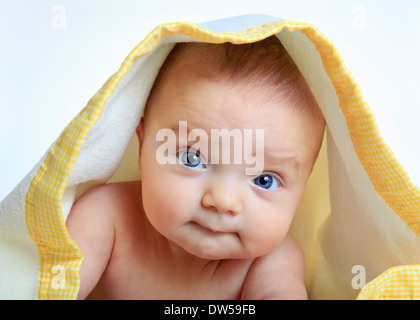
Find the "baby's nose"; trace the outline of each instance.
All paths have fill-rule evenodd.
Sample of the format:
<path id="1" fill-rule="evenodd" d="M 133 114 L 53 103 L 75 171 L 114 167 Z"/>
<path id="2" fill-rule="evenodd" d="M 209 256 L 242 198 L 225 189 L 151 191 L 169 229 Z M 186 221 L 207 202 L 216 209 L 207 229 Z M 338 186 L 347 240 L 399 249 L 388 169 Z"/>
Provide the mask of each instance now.
<path id="1" fill-rule="evenodd" d="M 226 213 L 232 215 L 236 215 L 242 211 L 242 203 L 240 193 L 240 191 L 234 188 L 217 184 L 207 189 L 202 198 L 202 205 L 206 208 L 213 210 L 218 213 Z"/>

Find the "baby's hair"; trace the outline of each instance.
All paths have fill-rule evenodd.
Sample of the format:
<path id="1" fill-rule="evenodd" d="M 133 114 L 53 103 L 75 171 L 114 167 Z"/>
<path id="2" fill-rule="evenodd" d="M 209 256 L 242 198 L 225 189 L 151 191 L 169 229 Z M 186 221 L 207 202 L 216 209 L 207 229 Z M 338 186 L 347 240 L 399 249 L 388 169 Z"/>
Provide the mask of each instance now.
<path id="1" fill-rule="evenodd" d="M 176 63 L 183 63 L 200 66 L 193 77 L 204 78 L 219 82 L 226 81 L 231 84 L 245 84 L 244 89 L 248 91 L 253 90 L 259 90 L 264 87 L 271 87 L 270 93 L 264 98 L 271 99 L 286 100 L 289 107 L 299 110 L 309 110 L 322 119 L 322 115 L 308 85 L 293 60 L 277 37 L 272 36 L 263 40 L 252 43 L 239 45 L 230 43 L 217 44 L 189 42 L 176 44 L 165 61 L 156 79 L 149 98 L 150 99 L 164 74 Z"/>

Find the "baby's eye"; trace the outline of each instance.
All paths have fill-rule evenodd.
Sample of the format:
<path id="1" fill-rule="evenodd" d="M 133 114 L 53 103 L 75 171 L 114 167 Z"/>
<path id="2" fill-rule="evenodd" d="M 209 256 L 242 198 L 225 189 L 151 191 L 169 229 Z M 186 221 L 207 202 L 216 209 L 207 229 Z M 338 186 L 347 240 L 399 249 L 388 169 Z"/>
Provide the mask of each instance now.
<path id="1" fill-rule="evenodd" d="M 206 166 L 202 163 L 199 152 L 198 151 L 191 148 L 187 148 L 178 152 L 177 156 L 179 160 L 180 160 L 182 164 L 188 167 L 195 168 L 205 168 Z"/>
<path id="2" fill-rule="evenodd" d="M 282 180 L 276 175 L 274 174 L 264 173 L 252 180 L 254 184 L 264 189 L 268 189 L 273 190 L 278 188 L 282 186 L 283 184 Z"/>

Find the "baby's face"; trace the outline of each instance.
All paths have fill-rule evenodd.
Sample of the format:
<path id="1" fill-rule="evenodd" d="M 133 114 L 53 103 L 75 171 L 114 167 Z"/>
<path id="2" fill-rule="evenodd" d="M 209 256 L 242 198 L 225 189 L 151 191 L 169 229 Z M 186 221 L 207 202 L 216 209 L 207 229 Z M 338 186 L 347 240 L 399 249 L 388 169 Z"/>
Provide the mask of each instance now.
<path id="1" fill-rule="evenodd" d="M 179 71 L 166 79 L 150 103 L 150 112 L 142 125 L 140 163 L 142 177 L 144 210 L 153 227 L 169 240 L 192 254 L 205 259 L 248 258 L 260 256 L 269 252 L 285 238 L 303 194 L 322 139 L 323 124 L 314 120 L 308 112 L 292 111 L 286 106 L 266 100 L 267 90 L 248 90 L 240 84 L 229 85 L 204 79 L 191 79 L 186 71 Z M 233 142 L 229 147 L 220 143 L 212 144 L 220 147 L 218 165 L 211 147 L 211 129 L 239 129 L 243 134 L 245 129 L 252 129 L 253 135 L 252 143 L 254 156 L 263 156 L 263 168 L 259 174 L 247 175 L 245 169 L 256 165 L 233 162 Z M 189 130 L 200 128 L 207 133 L 209 150 L 199 150 L 199 154 L 190 148 L 195 142 L 184 143 L 186 138 L 179 129 L 181 123 L 187 123 Z M 159 129 L 172 129 L 176 135 L 175 148 L 167 150 L 166 158 L 176 163 L 160 164 L 156 159 L 163 142 L 156 139 Z M 263 154 L 254 154 L 262 149 L 256 148 L 256 129 L 263 129 L 264 137 Z M 222 154 L 231 153 L 230 163 L 222 163 Z"/>

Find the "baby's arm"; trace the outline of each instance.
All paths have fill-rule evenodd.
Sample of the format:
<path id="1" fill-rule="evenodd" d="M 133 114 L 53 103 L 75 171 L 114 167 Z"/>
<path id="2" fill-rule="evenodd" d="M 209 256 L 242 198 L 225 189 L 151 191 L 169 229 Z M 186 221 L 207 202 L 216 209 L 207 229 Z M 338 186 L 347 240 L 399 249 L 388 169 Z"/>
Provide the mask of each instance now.
<path id="1" fill-rule="evenodd" d="M 307 294 L 304 282 L 305 265 L 303 252 L 300 246 L 295 239 L 288 235 L 281 245 L 267 255 L 256 259 L 250 269 L 244 284 L 242 295 L 242 299 L 250 300 L 274 299 L 278 300 L 289 299 L 298 300 L 307 299 Z"/>
<path id="2" fill-rule="evenodd" d="M 80 274 L 80 287 L 78 299 L 85 299 L 92 290 L 94 289 L 106 267 L 110 258 L 114 242 L 114 203 L 112 195 L 112 189 L 105 185 L 94 188 L 79 198 L 75 203 L 72 208 L 66 223 L 69 234 L 72 239 L 79 247 L 84 257 L 81 267 Z"/>

